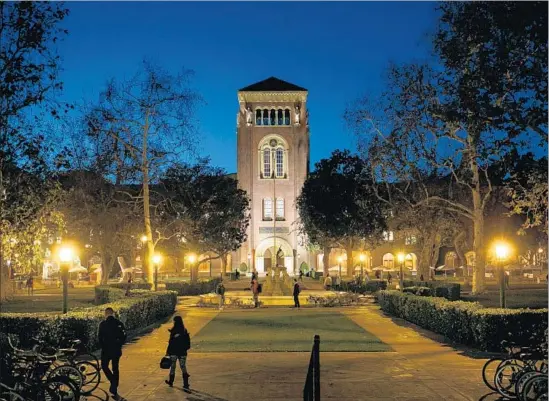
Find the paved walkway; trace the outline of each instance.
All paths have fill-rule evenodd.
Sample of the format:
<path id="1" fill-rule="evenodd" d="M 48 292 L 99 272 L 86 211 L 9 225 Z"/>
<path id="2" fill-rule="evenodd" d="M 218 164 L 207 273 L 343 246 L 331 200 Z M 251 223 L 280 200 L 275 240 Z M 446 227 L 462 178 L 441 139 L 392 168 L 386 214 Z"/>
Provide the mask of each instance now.
<path id="1" fill-rule="evenodd" d="M 323 400 L 411 400 L 478 400 L 488 392 L 482 383 L 481 370 L 485 359 L 474 359 L 455 349 L 429 338 L 434 336 L 402 321 L 385 317 L 376 306 L 333 309 L 342 313 L 392 347 L 394 352 L 370 353 L 321 353 L 321 391 Z M 122 373 L 120 393 L 130 401 L 160 400 L 173 401 L 188 400 L 230 401 L 260 400 L 300 401 L 310 353 L 189 353 L 188 368 L 191 375 L 191 395 L 182 391 L 179 370 L 174 389 L 164 384 L 168 372 L 159 368 L 159 362 L 166 348 L 170 323 L 166 323 L 159 328 L 125 346 L 121 366 Z M 217 310 L 179 305 L 177 312 L 183 316 L 192 337 L 217 314 Z M 306 308 L 297 313 L 308 313 Z M 227 309 L 220 313 L 232 313 Z"/>

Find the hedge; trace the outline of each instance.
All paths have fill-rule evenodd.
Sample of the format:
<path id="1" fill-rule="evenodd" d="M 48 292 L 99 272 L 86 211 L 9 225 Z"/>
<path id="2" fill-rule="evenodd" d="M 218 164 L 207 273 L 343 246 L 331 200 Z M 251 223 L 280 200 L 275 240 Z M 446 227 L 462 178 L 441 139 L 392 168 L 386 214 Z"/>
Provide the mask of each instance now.
<path id="1" fill-rule="evenodd" d="M 451 301 L 442 298 L 417 296 L 396 291 L 380 291 L 377 298 L 382 310 L 389 314 L 405 319 L 422 327 L 443 335 L 449 339 L 456 342 L 473 346 L 483 351 L 503 351 L 501 343 L 504 339 L 520 346 L 530 346 L 534 344 L 541 344 L 545 339 L 544 332 L 548 325 L 547 309 L 513 309 L 485 308 L 477 302 Z"/>
<path id="2" fill-rule="evenodd" d="M 437 281 L 423 281 L 403 280 L 403 284 L 404 288 L 409 287 L 427 287 L 431 289 L 433 295 L 437 297 L 443 297 L 451 301 L 456 301 L 460 299 L 461 285 L 458 283 L 452 283 Z"/>
<path id="3" fill-rule="evenodd" d="M 131 285 L 131 290 L 151 290 L 152 288 L 152 283 L 144 282 L 132 282 Z M 106 284 L 110 287 L 115 288 L 126 290 L 128 286 L 128 282 L 120 282 L 118 283 L 112 283 Z"/>
<path id="4" fill-rule="evenodd" d="M 377 279 L 373 280 L 366 281 L 359 285 L 354 282 L 342 282 L 340 286 L 340 291 L 345 291 L 359 293 L 365 293 L 376 292 L 381 290 L 385 290 L 387 287 L 387 280 L 380 280 Z"/>
<path id="5" fill-rule="evenodd" d="M 414 287 L 407 287 L 403 288 L 403 292 L 415 295 L 422 296 L 433 296 L 432 290 L 430 288 L 426 287 L 412 286 Z"/>
<path id="6" fill-rule="evenodd" d="M 209 293 L 214 291 L 217 285 L 220 281 L 219 277 L 206 281 L 199 281 L 194 283 L 190 282 L 166 282 L 166 290 L 176 291 L 179 296 L 183 296 L 200 295 Z"/>
<path id="7" fill-rule="evenodd" d="M 169 291 L 152 292 L 148 291 L 137 290 L 132 292 L 130 296 L 101 305 L 88 308 L 73 309 L 66 314 L 40 313 L 0 313 L 0 333 L 18 335 L 21 346 L 26 347 L 32 345 L 32 338 L 37 338 L 45 341 L 53 346 L 67 346 L 69 340 L 79 338 L 88 350 L 94 350 L 98 348 L 97 335 L 99 324 L 104 318 L 104 309 L 109 306 L 114 309 L 118 318 L 123 322 L 128 331 L 133 331 L 145 327 L 173 314 L 177 301 L 176 293 Z M 106 296 L 117 297 L 117 289 L 109 289 Z"/>

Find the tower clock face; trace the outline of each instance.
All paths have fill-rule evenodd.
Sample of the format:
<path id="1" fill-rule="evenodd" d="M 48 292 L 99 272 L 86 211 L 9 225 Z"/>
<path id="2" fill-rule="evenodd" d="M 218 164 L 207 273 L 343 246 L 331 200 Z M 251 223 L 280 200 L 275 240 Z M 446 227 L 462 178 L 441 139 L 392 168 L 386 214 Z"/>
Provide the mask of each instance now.
<path id="1" fill-rule="evenodd" d="M 277 140 L 275 139 L 271 139 L 270 142 L 270 146 L 273 147 L 277 146 Z"/>

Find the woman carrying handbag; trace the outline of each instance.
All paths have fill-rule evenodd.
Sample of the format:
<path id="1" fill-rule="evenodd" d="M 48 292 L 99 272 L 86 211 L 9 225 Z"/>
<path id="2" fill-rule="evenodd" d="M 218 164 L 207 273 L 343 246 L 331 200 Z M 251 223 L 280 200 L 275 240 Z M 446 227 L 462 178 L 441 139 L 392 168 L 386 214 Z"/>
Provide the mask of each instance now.
<path id="1" fill-rule="evenodd" d="M 182 371 L 184 385 L 182 386 L 185 390 L 189 389 L 189 375 L 186 368 L 187 351 L 191 348 L 189 332 L 185 328 L 181 316 L 175 316 L 173 320 L 174 324 L 170 330 L 170 338 L 166 354 L 171 360 L 171 365 L 169 375 L 169 379 L 165 381 L 172 388 L 174 380 L 177 362 L 179 359 L 179 364 Z"/>

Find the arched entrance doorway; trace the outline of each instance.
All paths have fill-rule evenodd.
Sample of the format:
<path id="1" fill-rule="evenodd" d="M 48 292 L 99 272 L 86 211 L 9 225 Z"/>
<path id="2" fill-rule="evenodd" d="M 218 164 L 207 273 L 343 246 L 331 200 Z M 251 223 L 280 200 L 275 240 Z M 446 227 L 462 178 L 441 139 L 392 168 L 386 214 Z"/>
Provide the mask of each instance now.
<path id="1" fill-rule="evenodd" d="M 293 274 L 293 250 L 289 243 L 285 239 L 278 237 L 269 237 L 260 242 L 255 252 L 256 258 L 255 262 L 256 270 L 260 273 L 266 272 L 268 268 L 272 267 L 275 263 L 280 266 L 285 266 L 289 274 Z"/>

